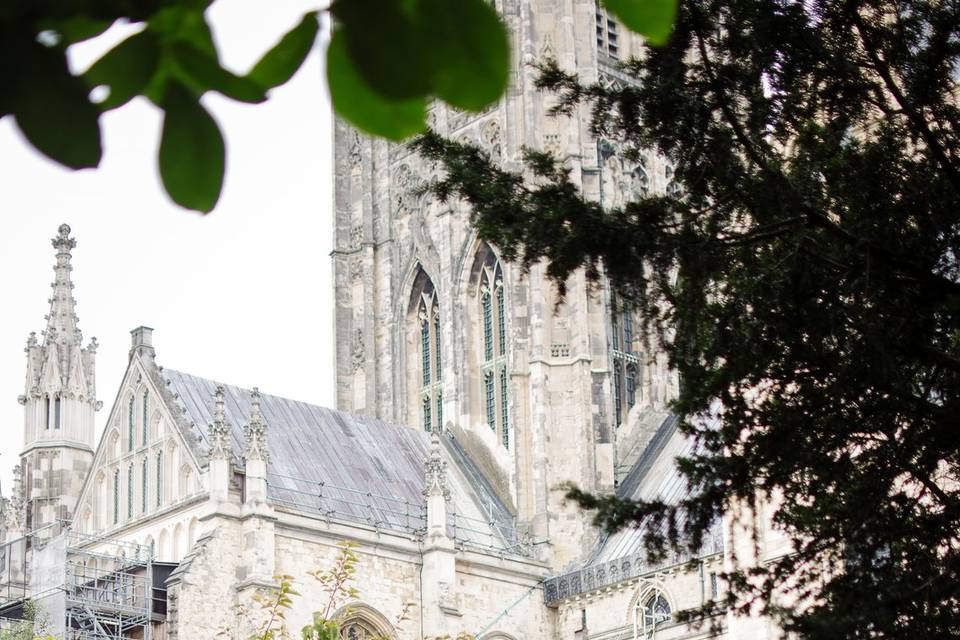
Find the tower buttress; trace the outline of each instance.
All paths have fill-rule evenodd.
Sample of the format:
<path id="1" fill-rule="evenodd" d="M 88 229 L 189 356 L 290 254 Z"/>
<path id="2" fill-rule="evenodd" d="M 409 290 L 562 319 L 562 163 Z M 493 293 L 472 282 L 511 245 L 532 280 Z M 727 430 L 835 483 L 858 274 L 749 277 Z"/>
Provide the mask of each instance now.
<path id="1" fill-rule="evenodd" d="M 38 341 L 35 331 L 30 333 L 25 350 L 27 360 L 24 394 L 18 398 L 24 408 L 24 448 L 21 454 L 24 489 L 23 512 L 25 530 L 29 531 L 63 520 L 72 519 L 76 501 L 93 458 L 95 412 L 102 404 L 96 399 L 95 378 L 95 357 L 98 344 L 95 338 L 84 348 L 73 293 L 71 251 L 76 245 L 68 225 L 62 224 L 51 242 L 56 251 L 55 273 L 46 328 L 42 333 L 42 341 Z"/>

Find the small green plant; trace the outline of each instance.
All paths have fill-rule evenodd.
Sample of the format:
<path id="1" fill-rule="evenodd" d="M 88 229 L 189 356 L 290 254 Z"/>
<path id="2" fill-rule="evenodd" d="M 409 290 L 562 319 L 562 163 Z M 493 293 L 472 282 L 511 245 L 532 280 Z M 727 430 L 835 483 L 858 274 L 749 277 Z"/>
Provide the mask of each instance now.
<path id="1" fill-rule="evenodd" d="M 31 600 L 26 600 L 23 605 L 24 611 L 22 620 L 13 621 L 7 628 L 0 630 L 0 640 L 54 640 L 49 628 L 49 616 L 40 605 Z"/>

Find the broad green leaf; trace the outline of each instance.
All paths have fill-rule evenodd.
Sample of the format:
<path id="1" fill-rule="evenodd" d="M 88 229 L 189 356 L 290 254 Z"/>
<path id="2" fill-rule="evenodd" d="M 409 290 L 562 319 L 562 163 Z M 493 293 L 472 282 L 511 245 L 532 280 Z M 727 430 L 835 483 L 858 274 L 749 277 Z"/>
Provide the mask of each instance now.
<path id="1" fill-rule="evenodd" d="M 672 29 L 677 10 L 677 0 L 603 0 L 603 4 L 628 28 L 644 36 L 651 44 L 660 45 L 666 43 Z"/>
<path id="2" fill-rule="evenodd" d="M 205 91 L 212 90 L 239 101 L 251 103 L 258 103 L 266 101 L 266 92 L 259 84 L 245 77 L 240 77 L 221 67 L 218 60 L 187 43 L 177 43 L 172 48 L 172 53 L 181 74 L 197 95 L 202 95 Z"/>
<path id="3" fill-rule="evenodd" d="M 203 7 L 201 3 L 179 2 L 159 10 L 150 17 L 148 28 L 156 33 L 165 47 L 177 42 L 184 42 L 218 59 L 218 54 L 211 30 L 203 12 Z"/>
<path id="4" fill-rule="evenodd" d="M 277 87 L 287 82 L 300 67 L 312 48 L 317 36 L 319 25 L 316 12 L 310 12 L 305 15 L 299 24 L 290 31 L 272 48 L 261 58 L 247 76 L 251 80 L 266 89 Z"/>
<path id="5" fill-rule="evenodd" d="M 420 97 L 404 100 L 388 100 L 372 90 L 354 67 L 346 45 L 344 32 L 337 30 L 333 33 L 327 54 L 327 75 L 331 97 L 335 111 L 355 126 L 371 134 L 398 141 L 426 130 L 426 98 Z"/>
<path id="6" fill-rule="evenodd" d="M 142 31 L 121 42 L 99 59 L 83 76 L 89 87 L 106 86 L 110 89 L 109 95 L 99 106 L 101 110 L 109 110 L 123 105 L 142 92 L 156 72 L 160 53 L 159 47 L 154 34 L 148 31 Z"/>
<path id="7" fill-rule="evenodd" d="M 225 167 L 225 146 L 220 130 L 216 122 L 200 103 L 198 97 L 185 87 L 175 82 L 169 82 L 163 103 L 165 113 L 159 151 L 159 167 L 162 181 L 167 192 L 176 203 L 184 207 L 203 212 L 209 212 L 215 207 L 221 192 Z"/>
<path id="8" fill-rule="evenodd" d="M 74 16 L 58 20 L 42 21 L 40 27 L 48 28 L 58 33 L 64 46 L 84 41 L 95 37 L 105 32 L 113 24 L 112 20 L 95 18 L 87 15 L 78 14 Z"/>
<path id="9" fill-rule="evenodd" d="M 19 128 L 32 145 L 50 158 L 72 169 L 90 168 L 98 165 L 102 154 L 101 139 L 97 108 L 87 99 L 88 88 L 81 79 L 69 73 L 63 48 L 51 49 L 35 43 L 25 50 L 15 87 L 10 98 L 10 106 Z"/>
<path id="10" fill-rule="evenodd" d="M 477 111 L 500 99 L 507 86 L 510 64 L 510 49 L 507 31 L 492 5 L 485 0 L 419 0 L 418 7 L 426 41 L 430 42 L 437 65 L 434 78 L 434 93 L 453 106 L 461 109 Z"/>
<path id="11" fill-rule="evenodd" d="M 387 98 L 402 99 L 426 96 L 432 92 L 435 65 L 439 62 L 432 47 L 425 37 L 417 18 L 409 8 L 412 4 L 410 0 L 337 0 L 329 9 L 340 23 L 347 50 L 355 68 L 374 91 Z"/>

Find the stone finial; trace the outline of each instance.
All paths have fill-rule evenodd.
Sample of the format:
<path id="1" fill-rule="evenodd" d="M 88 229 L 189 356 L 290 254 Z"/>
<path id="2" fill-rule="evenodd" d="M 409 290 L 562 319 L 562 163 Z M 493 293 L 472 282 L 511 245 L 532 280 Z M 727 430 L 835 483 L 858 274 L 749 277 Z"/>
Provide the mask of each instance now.
<path id="1" fill-rule="evenodd" d="M 431 436 L 431 444 L 429 453 L 425 463 L 425 487 L 423 493 L 424 497 L 429 498 L 435 496 L 442 496 L 445 500 L 449 500 L 450 496 L 450 492 L 447 482 L 447 472 L 446 474 L 447 463 L 442 459 L 439 433 L 436 431 L 432 431 Z"/>
<path id="2" fill-rule="evenodd" d="M 35 331 L 31 331 L 27 340 L 27 350 L 36 346 L 38 343 Z"/>
<path id="3" fill-rule="evenodd" d="M 59 226 L 57 236 L 51 240 L 52 246 L 60 252 L 64 251 L 68 252 L 76 247 L 76 240 L 70 237 L 71 229 L 69 225 L 64 223 Z"/>
<path id="4" fill-rule="evenodd" d="M 265 462 L 269 459 L 267 436 L 267 426 L 263 420 L 261 409 L 261 398 L 258 388 L 254 387 L 251 394 L 251 405 L 248 423 L 244 428 L 244 459 L 248 461 L 253 460 L 261 460 Z"/>
<path id="5" fill-rule="evenodd" d="M 214 418 L 208 429 L 211 445 L 209 456 L 210 460 L 219 459 L 228 460 L 231 454 L 230 439 L 230 428 L 226 420 L 224 387 L 221 385 L 217 385 L 214 395 L 215 401 Z"/>

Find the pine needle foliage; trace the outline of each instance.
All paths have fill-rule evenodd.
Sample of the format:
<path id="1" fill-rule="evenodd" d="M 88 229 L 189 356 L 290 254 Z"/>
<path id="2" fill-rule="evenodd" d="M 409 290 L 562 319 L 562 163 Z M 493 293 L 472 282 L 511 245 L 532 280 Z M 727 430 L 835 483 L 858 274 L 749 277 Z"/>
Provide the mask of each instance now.
<path id="1" fill-rule="evenodd" d="M 464 200 L 480 236 L 526 267 L 542 262 L 562 293 L 567 278 L 581 267 L 594 282 L 604 278 L 643 313 L 646 333 L 666 351 L 682 382 L 674 407 L 700 452 L 678 462 L 695 493 L 680 505 L 617 500 L 573 490 L 569 493 L 609 531 L 644 521 L 666 525 L 647 540 L 653 555 L 669 547 L 697 548 L 711 523 L 737 507 L 774 504 L 774 525 L 788 535 L 795 551 L 762 567 L 725 574 L 731 596 L 721 605 L 771 614 L 787 629 L 807 638 L 960 638 L 960 141 L 957 80 L 960 57 L 960 4 L 954 0 L 685 0 L 668 44 L 623 67 L 637 82 L 621 89 L 583 82 L 550 60 L 540 62 L 539 87 L 557 98 L 555 117 L 592 115 L 592 134 L 635 155 L 653 150 L 672 161 L 681 190 L 606 209 L 584 197 L 570 175 L 579 165 L 528 149 L 522 172 L 504 170 L 478 149 L 428 133 L 414 143 L 422 154 L 443 164 L 445 174 L 432 188 L 438 197 Z M 712 603 L 701 614 L 717 613 Z"/>

